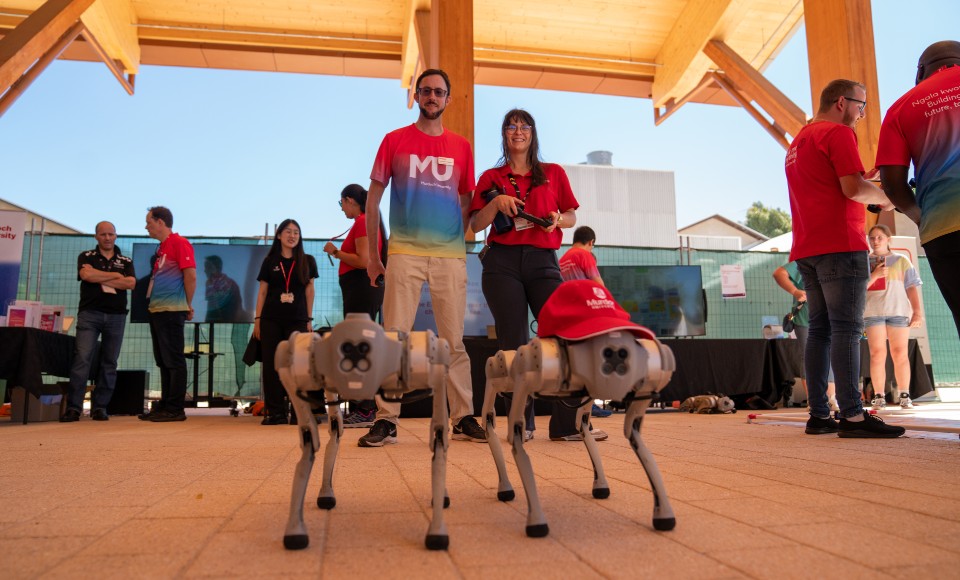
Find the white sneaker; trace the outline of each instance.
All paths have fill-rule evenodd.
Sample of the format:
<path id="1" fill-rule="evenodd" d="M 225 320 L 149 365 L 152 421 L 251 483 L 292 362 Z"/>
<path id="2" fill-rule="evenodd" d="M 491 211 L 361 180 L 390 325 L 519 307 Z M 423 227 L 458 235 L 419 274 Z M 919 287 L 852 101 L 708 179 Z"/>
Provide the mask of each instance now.
<path id="1" fill-rule="evenodd" d="M 914 408 L 912 401 L 908 393 L 900 393 L 899 400 L 899 404 L 902 409 L 910 409 Z"/>
<path id="2" fill-rule="evenodd" d="M 875 395 L 871 402 L 872 409 L 877 410 L 881 410 L 885 408 L 885 399 L 884 395 Z"/>
<path id="3" fill-rule="evenodd" d="M 832 412 L 839 412 L 840 409 L 838 403 L 837 399 L 834 397 L 830 397 L 828 401 L 829 407 Z"/>
<path id="4" fill-rule="evenodd" d="M 530 430 L 525 430 L 524 435 L 524 442 L 531 441 L 534 437 L 534 431 Z"/>

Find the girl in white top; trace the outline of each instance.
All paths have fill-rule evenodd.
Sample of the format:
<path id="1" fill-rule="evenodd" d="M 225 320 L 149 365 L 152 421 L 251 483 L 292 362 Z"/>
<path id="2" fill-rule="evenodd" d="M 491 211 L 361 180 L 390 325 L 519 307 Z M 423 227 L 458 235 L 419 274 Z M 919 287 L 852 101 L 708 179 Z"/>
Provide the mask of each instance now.
<path id="1" fill-rule="evenodd" d="M 891 232 L 887 226 L 878 224 L 869 230 L 868 240 L 872 249 L 870 254 L 871 276 L 869 281 L 864 316 L 865 329 L 870 350 L 870 376 L 876 392 L 871 402 L 874 409 L 882 409 L 885 405 L 884 392 L 886 381 L 885 368 L 888 340 L 899 394 L 900 408 L 912 408 L 909 390 L 911 375 L 907 350 L 910 328 L 920 326 L 923 318 L 920 296 L 921 281 L 916 269 L 906 256 L 890 251 Z"/>

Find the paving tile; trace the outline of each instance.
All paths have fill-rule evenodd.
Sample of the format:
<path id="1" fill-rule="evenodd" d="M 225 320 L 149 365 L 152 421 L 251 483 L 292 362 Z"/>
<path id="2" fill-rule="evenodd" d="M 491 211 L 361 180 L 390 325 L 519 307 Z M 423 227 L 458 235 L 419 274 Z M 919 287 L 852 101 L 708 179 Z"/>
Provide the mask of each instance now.
<path id="1" fill-rule="evenodd" d="M 878 528 L 870 517 L 856 518 L 852 521 L 834 521 L 828 524 L 815 524 L 778 526 L 767 528 L 772 532 L 792 539 L 805 546 L 811 547 L 840 557 L 862 562 L 865 566 L 883 569 L 888 567 L 912 565 L 917 562 L 932 563 L 956 562 L 957 554 L 943 550 L 919 541 L 903 538 L 893 529 Z"/>
<path id="2" fill-rule="evenodd" d="M 167 519 L 131 519 L 109 531 L 92 542 L 84 551 L 84 555 L 96 556 L 131 555 L 147 552 L 153 547 L 162 547 L 163 553 L 194 554 L 224 523 L 223 518 L 169 518 Z"/>
<path id="3" fill-rule="evenodd" d="M 28 578 L 35 578 L 64 560 L 71 558 L 96 539 L 92 536 L 61 536 L 59 537 L 33 538 L 22 537 L 10 538 L 0 538 L 0 553 L 2 560 L 3 577 L 11 579 Z"/>
<path id="4" fill-rule="evenodd" d="M 825 577 L 868 579 L 889 577 L 879 571 L 849 560 L 807 546 L 788 546 L 774 549 L 766 548 L 755 548 L 724 551 L 712 554 L 713 557 L 730 567 L 750 577 L 757 578 L 774 578 L 786 580 L 802 579 L 821 580 Z"/>

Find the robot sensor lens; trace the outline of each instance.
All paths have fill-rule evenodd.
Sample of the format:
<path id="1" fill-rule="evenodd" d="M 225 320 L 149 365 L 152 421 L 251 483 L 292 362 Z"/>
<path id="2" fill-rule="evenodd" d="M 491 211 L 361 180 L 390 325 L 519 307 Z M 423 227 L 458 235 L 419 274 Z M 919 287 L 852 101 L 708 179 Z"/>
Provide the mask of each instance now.
<path id="1" fill-rule="evenodd" d="M 341 345 L 340 350 L 345 355 L 351 355 L 354 351 L 354 347 L 353 343 L 346 342 Z"/>
<path id="2" fill-rule="evenodd" d="M 603 364 L 601 368 L 601 372 L 604 374 L 611 374 L 614 370 L 614 366 L 608 362 Z"/>
<path id="3" fill-rule="evenodd" d="M 369 344 L 365 342 L 361 342 L 357 347 L 358 352 L 362 355 L 367 355 L 370 351 L 370 346 Z"/>
<path id="4" fill-rule="evenodd" d="M 613 357 L 614 353 L 612 349 L 608 347 L 603 350 L 602 355 L 605 359 L 608 359 Z"/>
<path id="5" fill-rule="evenodd" d="M 622 376 L 626 375 L 627 371 L 627 366 L 624 364 L 618 364 L 616 368 L 616 372 L 617 374 Z"/>
<path id="6" fill-rule="evenodd" d="M 620 350 L 619 348 L 618 354 L 620 359 L 625 360 L 628 356 L 628 351 L 625 349 L 621 348 Z"/>

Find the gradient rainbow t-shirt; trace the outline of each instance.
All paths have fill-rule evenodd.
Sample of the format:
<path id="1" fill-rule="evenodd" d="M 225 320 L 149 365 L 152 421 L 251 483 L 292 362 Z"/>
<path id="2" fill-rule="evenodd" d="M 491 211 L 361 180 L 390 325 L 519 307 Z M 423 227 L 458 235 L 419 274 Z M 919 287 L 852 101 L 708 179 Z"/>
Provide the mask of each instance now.
<path id="1" fill-rule="evenodd" d="M 173 232 L 159 245 L 155 262 L 153 266 L 148 312 L 188 311 L 190 307 L 187 301 L 182 270 L 190 268 L 196 268 L 193 246 L 184 238 Z"/>
<path id="2" fill-rule="evenodd" d="M 459 196 L 471 193 L 475 186 L 474 166 L 471 146 L 466 139 L 448 130 L 437 136 L 426 135 L 413 124 L 387 134 L 381 143 L 371 174 L 371 179 L 390 186 L 390 223 L 389 253 L 446 258 L 465 258 L 463 220 Z"/>
<path id="3" fill-rule="evenodd" d="M 960 230 L 960 66 L 953 66 L 936 72 L 904 95 L 890 107 L 881 126 L 876 163 L 877 167 L 896 165 L 908 167 L 913 160 L 917 184 L 917 202 L 921 210 L 920 238 L 923 243 Z"/>

